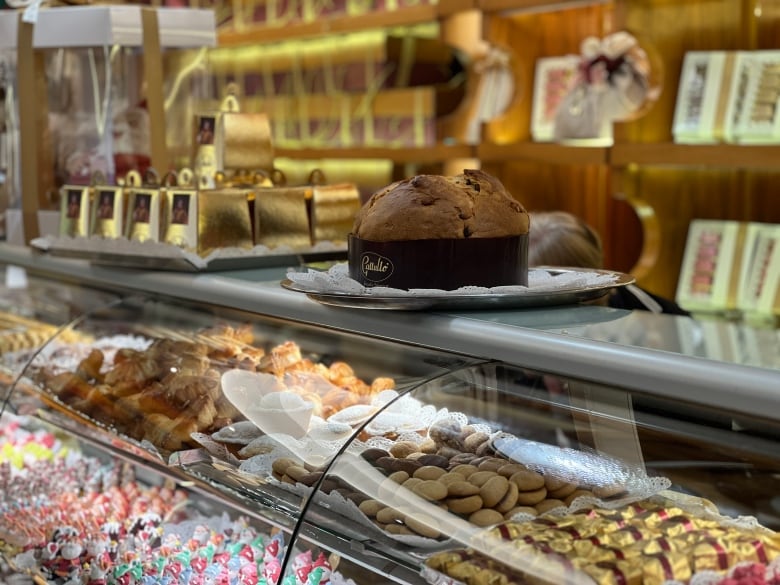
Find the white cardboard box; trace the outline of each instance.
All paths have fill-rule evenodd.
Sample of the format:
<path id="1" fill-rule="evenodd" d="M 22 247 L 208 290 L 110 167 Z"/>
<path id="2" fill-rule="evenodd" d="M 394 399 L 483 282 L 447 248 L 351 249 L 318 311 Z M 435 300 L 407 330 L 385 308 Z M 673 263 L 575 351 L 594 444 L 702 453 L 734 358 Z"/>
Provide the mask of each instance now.
<path id="1" fill-rule="evenodd" d="M 127 46 L 141 46 L 143 38 L 141 5 L 108 5 L 104 6 L 73 6 L 44 8 L 39 11 L 35 25 L 33 43 L 35 48 L 59 48 L 120 45 Z M 210 9 L 170 8 L 157 8 L 161 46 L 166 47 L 193 47 L 216 46 L 216 26 L 214 12 Z M 0 48 L 16 47 L 17 39 L 18 11 L 0 11 Z"/>

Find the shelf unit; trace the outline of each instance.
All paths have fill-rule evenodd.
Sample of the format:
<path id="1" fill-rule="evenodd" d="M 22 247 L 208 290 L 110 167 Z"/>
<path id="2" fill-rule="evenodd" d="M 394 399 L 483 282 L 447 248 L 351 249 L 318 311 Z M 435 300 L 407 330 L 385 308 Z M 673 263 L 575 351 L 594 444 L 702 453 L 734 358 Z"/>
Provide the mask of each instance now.
<path id="1" fill-rule="evenodd" d="M 512 52 L 519 91 L 505 114 L 483 125 L 481 140 L 476 144 L 450 144 L 440 141 L 431 147 L 278 148 L 277 155 L 289 159 L 383 159 L 402 166 L 405 174 L 418 162 L 424 172 L 457 168 L 452 161 L 470 160 L 496 175 L 530 210 L 563 209 L 579 215 L 602 234 L 607 266 L 638 275 L 641 285 L 666 297 L 674 297 L 687 225 L 695 217 L 780 222 L 780 210 L 774 211 L 762 191 L 777 178 L 765 178 L 780 171 L 780 145 L 675 144 L 670 132 L 682 55 L 688 50 L 776 48 L 780 10 L 772 3 L 755 12 L 746 4 L 718 0 L 706 11 L 701 11 L 698 0 L 680 3 L 657 0 L 439 0 L 438 4 L 405 6 L 391 12 L 323 18 L 311 23 L 290 23 L 284 26 L 234 25 L 219 31 L 220 46 L 260 45 L 375 29 L 439 23 L 442 38 L 458 40 L 458 23 L 477 14 L 481 39 Z M 603 36 L 617 30 L 634 31 L 660 74 L 663 95 L 641 118 L 616 125 L 613 146 L 590 146 L 533 142 L 530 138 L 530 97 L 536 58 L 577 53 L 581 39 L 588 35 Z M 456 113 L 455 126 L 462 128 L 465 106 Z M 670 189 L 669 173 L 675 174 L 677 187 Z M 444 127 L 452 122 L 452 118 L 442 119 Z M 741 205 L 732 203 L 737 195 Z"/>

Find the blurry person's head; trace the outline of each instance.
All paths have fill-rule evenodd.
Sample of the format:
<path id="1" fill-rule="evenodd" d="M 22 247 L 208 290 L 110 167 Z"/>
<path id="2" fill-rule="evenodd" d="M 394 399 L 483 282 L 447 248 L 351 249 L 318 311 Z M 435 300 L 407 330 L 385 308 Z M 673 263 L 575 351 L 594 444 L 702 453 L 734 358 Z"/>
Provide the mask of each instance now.
<path id="1" fill-rule="evenodd" d="M 602 269 L 603 265 L 603 250 L 599 235 L 581 219 L 574 215 L 563 211 L 552 211 L 530 213 L 529 247 L 528 258 L 529 266 L 552 266 Z"/>

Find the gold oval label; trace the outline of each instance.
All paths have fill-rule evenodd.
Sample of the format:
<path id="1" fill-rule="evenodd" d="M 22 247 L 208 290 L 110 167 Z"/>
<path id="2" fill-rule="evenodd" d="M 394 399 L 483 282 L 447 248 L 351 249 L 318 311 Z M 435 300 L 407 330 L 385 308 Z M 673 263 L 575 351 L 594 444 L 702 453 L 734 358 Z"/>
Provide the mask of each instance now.
<path id="1" fill-rule="evenodd" d="M 381 282 L 387 279 L 392 275 L 394 268 L 393 264 L 389 259 L 374 252 L 366 252 L 361 255 L 361 261 L 360 268 L 363 275 L 366 279 L 375 282 Z"/>

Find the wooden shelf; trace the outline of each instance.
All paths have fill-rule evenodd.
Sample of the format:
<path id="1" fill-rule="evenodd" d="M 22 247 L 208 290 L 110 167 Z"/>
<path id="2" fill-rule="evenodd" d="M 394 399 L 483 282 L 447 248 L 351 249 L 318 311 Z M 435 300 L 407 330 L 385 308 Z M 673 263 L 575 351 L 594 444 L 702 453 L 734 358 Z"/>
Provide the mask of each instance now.
<path id="1" fill-rule="evenodd" d="M 582 6 L 598 4 L 604 4 L 608 0 L 477 0 L 477 7 L 484 12 L 521 11 L 525 10 L 530 11 L 549 11 L 562 10 Z"/>
<path id="2" fill-rule="evenodd" d="M 739 145 L 733 144 L 695 145 L 667 143 L 626 144 L 615 144 L 609 151 L 609 163 L 613 166 L 627 166 L 633 164 L 659 166 L 710 166 L 724 168 L 767 168 L 780 169 L 780 145 Z"/>
<path id="3" fill-rule="evenodd" d="M 242 30 L 221 30 L 218 34 L 218 45 L 222 47 L 271 43 L 294 39 L 322 36 L 331 34 L 357 32 L 371 29 L 422 24 L 437 20 L 440 15 L 446 15 L 451 12 L 434 5 L 420 5 L 401 8 L 391 12 L 376 12 L 352 16 L 336 16 L 320 19 L 314 22 L 295 22 L 282 26 L 253 25 Z"/>
<path id="4" fill-rule="evenodd" d="M 527 142 L 514 144 L 481 144 L 476 147 L 476 156 L 483 161 L 502 162 L 517 160 L 533 161 L 542 163 L 591 165 L 598 164 L 606 164 L 608 160 L 608 147 L 590 146 L 577 146 L 554 143 L 544 143 Z"/>
<path id="5" fill-rule="evenodd" d="M 309 160 L 318 159 L 389 159 L 395 162 L 402 163 L 414 162 L 429 163 L 441 162 L 458 158 L 472 158 L 476 156 L 474 147 L 467 145 L 456 145 L 452 146 L 439 144 L 434 146 L 413 148 L 407 147 L 394 148 L 390 147 L 323 148 L 275 148 L 275 156 Z"/>
<path id="6" fill-rule="evenodd" d="M 544 143 L 527 142 L 505 145 L 484 143 L 476 146 L 438 144 L 433 146 L 409 148 L 405 147 L 295 148 L 276 147 L 275 156 L 299 159 L 388 159 L 399 163 L 414 162 L 428 163 L 445 161 L 458 158 L 476 158 L 485 162 L 529 161 L 544 164 L 579 165 L 609 165 L 615 167 L 623 167 L 631 165 L 696 167 L 701 166 L 724 168 L 767 169 L 780 170 L 780 145 L 686 145 L 670 143 L 635 144 L 618 144 L 611 147 L 603 146 L 579 146 L 555 143 Z"/>

